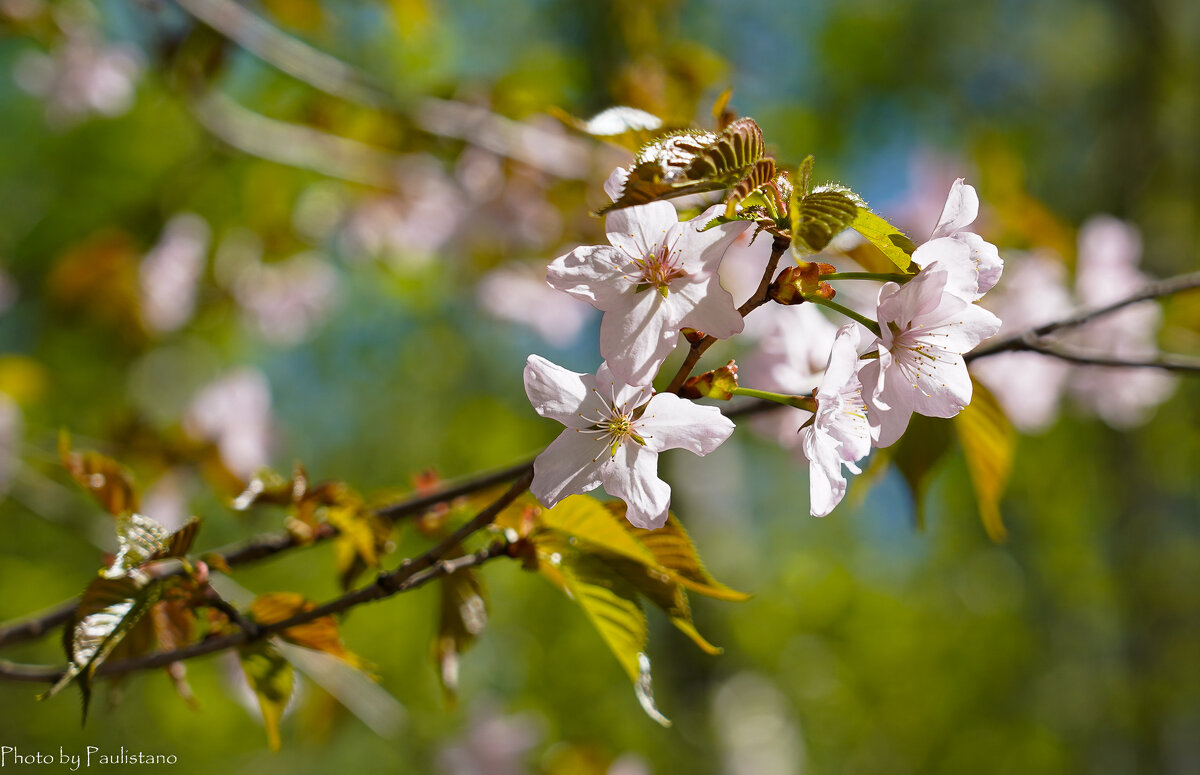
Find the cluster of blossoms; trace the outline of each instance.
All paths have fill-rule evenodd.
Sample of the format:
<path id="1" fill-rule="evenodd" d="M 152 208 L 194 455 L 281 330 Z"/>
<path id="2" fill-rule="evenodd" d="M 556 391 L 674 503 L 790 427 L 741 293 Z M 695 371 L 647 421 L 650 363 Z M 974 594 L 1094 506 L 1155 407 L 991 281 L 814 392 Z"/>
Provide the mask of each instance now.
<path id="1" fill-rule="evenodd" d="M 728 249 L 749 227 L 748 221 L 718 221 L 719 206 L 681 223 L 672 204 L 656 201 L 612 211 L 605 222 L 609 245 L 579 247 L 550 263 L 547 284 L 601 310 L 600 351 L 605 360 L 595 376 L 572 372 L 532 354 L 525 368 L 525 389 L 536 412 L 567 427 L 536 460 L 531 492 L 546 506 L 601 486 L 627 503 L 627 517 L 638 527 L 659 528 L 667 518 L 671 488 L 657 476 L 658 452 L 679 447 L 704 456 L 730 437 L 735 425 L 715 407 L 702 406 L 673 392 L 655 392 L 652 383 L 685 328 L 722 340 L 743 332 L 746 322 L 717 273 Z M 885 283 L 879 291 L 872 320 L 843 309 L 853 320 L 836 330 L 807 304 L 797 307 L 771 306 L 778 314 L 772 323 L 759 327 L 773 382 L 805 395 L 768 397 L 811 413 L 795 435 L 810 467 L 811 513 L 824 517 L 839 503 L 846 491 L 845 469 L 859 474 L 858 463 L 875 447 L 886 447 L 901 437 L 913 413 L 946 418 L 955 416 L 971 401 L 972 385 L 963 356 L 1000 329 L 1000 319 L 975 303 L 997 283 L 1003 267 L 997 248 L 966 229 L 976 218 L 979 204 L 975 190 L 956 180 L 932 236 L 911 254 L 918 273 Z M 736 369 L 726 367 L 732 385 L 724 395 L 769 396 L 765 392 L 736 386 Z M 605 188 L 615 201 L 622 182 L 619 169 Z"/>

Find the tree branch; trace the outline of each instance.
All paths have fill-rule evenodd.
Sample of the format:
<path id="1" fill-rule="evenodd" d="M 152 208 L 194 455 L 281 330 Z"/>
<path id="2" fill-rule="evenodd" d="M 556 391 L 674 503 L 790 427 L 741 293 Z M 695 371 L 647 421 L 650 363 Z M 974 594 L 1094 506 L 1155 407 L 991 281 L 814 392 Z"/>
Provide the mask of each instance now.
<path id="1" fill-rule="evenodd" d="M 1034 346 L 1046 346 L 1040 341 L 1052 333 L 1081 326 L 1097 318 L 1110 314 L 1135 303 L 1161 298 L 1200 287 L 1200 270 L 1151 284 L 1135 294 L 1105 306 L 1081 311 L 1064 318 L 988 343 L 965 355 L 965 359 L 969 361 L 1003 352 L 1024 351 L 1037 351 Z M 1045 353 L 1049 355 L 1059 355 L 1056 353 Z"/>
<path id="2" fill-rule="evenodd" d="M 103 664 L 96 671 L 96 676 L 111 676 L 160 667 L 236 647 L 252 641 L 278 634 L 290 628 L 327 616 L 344 612 L 364 603 L 385 599 L 421 586 L 435 579 L 506 554 L 507 541 L 497 541 L 479 552 L 449 561 L 445 559 L 465 538 L 492 523 L 501 511 L 528 489 L 533 473 L 530 467 L 506 492 L 438 545 L 413 560 L 406 561 L 395 571 L 380 574 L 373 584 L 352 591 L 321 605 L 278 622 L 240 630 L 229 635 L 206 640 L 179 649 Z M 61 676 L 64 668 L 0 662 L 0 678 L 10 678 L 14 680 L 54 682 Z"/>
<path id="3" fill-rule="evenodd" d="M 1200 360 L 1190 359 L 1169 355 L 1165 355 L 1154 359 L 1138 360 L 1066 350 L 1054 344 L 1031 337 L 1021 342 L 1019 347 L 1011 348 L 1012 352 L 1023 351 L 1041 354 L 1074 364 L 1116 368 L 1151 368 L 1184 373 L 1200 373 Z"/>
<path id="4" fill-rule="evenodd" d="M 739 307 L 738 312 L 743 318 L 755 309 L 769 301 L 769 289 L 780 259 L 790 246 L 790 239 L 776 236 L 773 243 L 772 252 L 757 289 L 748 300 Z M 670 393 L 677 393 L 689 376 L 702 355 L 717 339 L 712 336 L 706 336 L 692 343 L 683 363 L 664 391 Z"/>

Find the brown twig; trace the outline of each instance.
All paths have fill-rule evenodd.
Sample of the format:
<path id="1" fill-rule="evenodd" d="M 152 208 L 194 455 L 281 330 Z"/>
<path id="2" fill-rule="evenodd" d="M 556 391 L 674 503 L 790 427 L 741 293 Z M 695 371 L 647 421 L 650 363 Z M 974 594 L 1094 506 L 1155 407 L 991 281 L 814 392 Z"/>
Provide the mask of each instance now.
<path id="1" fill-rule="evenodd" d="M 769 289 L 780 259 L 790 246 L 790 240 L 783 237 L 775 236 L 771 255 L 757 289 L 737 311 L 743 318 L 758 307 L 769 301 Z M 712 336 L 706 336 L 692 343 L 683 363 L 663 392 L 677 393 L 689 376 L 702 355 L 718 340 Z"/>
<path id="2" fill-rule="evenodd" d="M 375 513 L 379 516 L 393 521 L 423 512 L 434 506 L 513 480 L 532 470 L 532 458 L 507 468 L 474 476 L 430 494 L 412 497 L 378 508 Z M 302 540 L 287 531 L 266 534 L 204 553 L 205 556 L 217 556 L 230 568 L 270 557 L 291 549 L 323 541 L 336 536 L 338 532 L 332 525 L 325 523 L 318 526 L 309 540 Z M 35 639 L 68 622 L 78 604 L 77 598 L 62 603 L 36 616 L 0 627 L 0 646 Z"/>
<path id="3" fill-rule="evenodd" d="M 989 343 L 963 356 L 969 361 L 1003 352 L 1038 351 L 1037 347 L 1045 347 L 1044 338 L 1053 333 L 1080 326 L 1136 303 L 1161 298 L 1200 287 L 1200 270 L 1151 284 L 1135 294 L 1105 306 L 1084 310 L 1071 315 Z M 1060 357 L 1058 353 L 1044 353 Z"/>
<path id="4" fill-rule="evenodd" d="M 385 599 L 402 592 L 417 588 L 435 579 L 484 562 L 504 554 L 508 543 L 501 541 L 473 554 L 447 561 L 446 556 L 461 544 L 462 540 L 490 524 L 499 514 L 528 488 L 533 476 L 531 467 L 502 495 L 441 543 L 413 560 L 407 561 L 394 571 L 380 574 L 375 583 L 350 592 L 316 607 L 275 623 L 240 630 L 229 635 L 210 639 L 182 648 L 101 665 L 95 673 L 99 676 L 111 676 L 160 667 L 237 647 L 251 641 L 278 634 L 290 628 L 324 617 L 344 612 L 364 603 Z M 2 662 L 0 666 L 0 677 L 15 680 L 53 682 L 62 676 L 63 668 Z"/>

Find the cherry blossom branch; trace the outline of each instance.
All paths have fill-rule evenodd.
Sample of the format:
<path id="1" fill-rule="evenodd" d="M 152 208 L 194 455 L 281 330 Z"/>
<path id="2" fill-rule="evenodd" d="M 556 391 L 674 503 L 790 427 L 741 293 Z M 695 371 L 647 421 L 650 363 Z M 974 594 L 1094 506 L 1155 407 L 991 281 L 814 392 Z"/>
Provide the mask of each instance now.
<path id="1" fill-rule="evenodd" d="M 1033 352 L 1075 364 L 1119 368 L 1150 368 L 1187 373 L 1200 373 L 1200 360 L 1188 359 L 1167 355 L 1154 359 L 1143 360 L 1129 359 L 1100 355 L 1095 355 L 1062 349 L 1049 342 L 1032 338 L 1021 343 L 1020 351 Z"/>
<path id="2" fill-rule="evenodd" d="M 516 479 L 531 470 L 532 462 L 531 458 L 507 468 L 474 476 L 430 494 L 412 497 L 378 508 L 375 513 L 379 516 L 393 521 L 423 512 L 434 506 Z M 304 541 L 287 531 L 266 534 L 210 551 L 203 554 L 230 567 L 238 566 L 276 555 L 287 550 L 323 541 L 336 536 L 338 532 L 331 524 L 323 523 L 316 528 L 313 535 Z M 31 640 L 47 633 L 69 621 L 79 602 L 77 598 L 62 603 L 32 618 L 0 626 L 0 646 Z"/>
<path id="3" fill-rule="evenodd" d="M 1151 284 L 1135 294 L 1105 306 L 1081 311 L 1069 316 L 989 343 L 963 356 L 969 361 L 1003 352 L 1024 351 L 1036 351 L 1036 347 L 1046 347 L 1041 340 L 1049 334 L 1080 326 L 1136 303 L 1161 298 L 1200 287 L 1200 270 Z M 1045 353 L 1050 356 L 1059 353 Z"/>
<path id="4" fill-rule="evenodd" d="M 236 647 L 252 641 L 278 634 L 290 628 L 324 617 L 342 613 L 365 603 L 381 600 L 419 587 L 436 579 L 508 554 L 508 540 L 499 539 L 475 553 L 449 560 L 445 559 L 466 538 L 492 523 L 501 512 L 529 488 L 533 473 L 531 466 L 509 489 L 446 539 L 417 558 L 405 561 L 396 570 L 380 574 L 373 584 L 352 591 L 318 606 L 278 622 L 241 629 L 229 635 L 209 639 L 182 648 L 101 665 L 95 673 L 99 676 L 111 676 L 160 667 Z M 0 662 L 0 678 L 25 681 L 55 682 L 62 676 L 63 668 Z"/>
<path id="5" fill-rule="evenodd" d="M 755 309 L 769 301 L 769 289 L 781 257 L 790 247 L 790 238 L 775 236 L 771 254 L 758 287 L 752 296 L 737 309 L 743 318 Z M 703 354 L 717 339 L 711 336 L 705 336 L 692 343 L 683 363 L 668 385 L 664 392 L 677 393 L 689 376 Z"/>

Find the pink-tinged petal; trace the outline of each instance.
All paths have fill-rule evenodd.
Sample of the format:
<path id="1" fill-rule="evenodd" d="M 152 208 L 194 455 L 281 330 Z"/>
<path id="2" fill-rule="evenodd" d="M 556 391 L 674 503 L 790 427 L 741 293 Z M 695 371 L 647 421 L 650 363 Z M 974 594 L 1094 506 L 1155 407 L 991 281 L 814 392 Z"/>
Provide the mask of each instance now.
<path id="1" fill-rule="evenodd" d="M 643 415 L 637 423 L 638 432 L 644 440 L 648 449 L 658 452 L 668 449 L 682 448 L 701 456 L 711 453 L 734 432 L 735 424 L 715 407 L 699 405 L 671 393 L 658 393 L 650 401 Z"/>
<path id="2" fill-rule="evenodd" d="M 618 407 L 622 413 L 630 412 L 648 401 L 654 393 L 653 387 L 649 385 L 641 386 L 625 384 L 614 375 L 606 361 L 601 366 L 597 372 L 595 380 L 597 396 L 609 406 Z"/>
<path id="3" fill-rule="evenodd" d="M 529 490 L 544 507 L 551 508 L 568 495 L 585 493 L 598 487 L 603 481 L 602 467 L 609 458 L 608 449 L 595 436 L 574 428 L 566 428 L 534 461 L 534 477 Z"/>
<path id="4" fill-rule="evenodd" d="M 818 399 L 822 396 L 835 396 L 841 393 L 843 389 L 852 379 L 862 388 L 856 375 L 860 364 L 858 350 L 861 338 L 859 327 L 852 323 L 843 326 L 837 330 L 831 350 L 827 367 L 818 392 Z"/>
<path id="5" fill-rule="evenodd" d="M 634 295 L 625 301 L 630 303 L 628 307 L 616 307 L 604 314 L 600 334 L 600 351 L 617 381 L 629 385 L 649 385 L 663 363 L 673 350 L 678 336 L 679 321 L 671 319 L 671 311 L 660 293 L 652 289 Z"/>
<path id="6" fill-rule="evenodd" d="M 608 310 L 620 304 L 622 298 L 632 292 L 635 285 L 625 271 L 631 264 L 630 259 L 620 250 L 607 246 L 582 246 L 556 259 L 547 267 L 547 281 L 550 286 L 585 301 L 602 310 Z"/>
<path id="7" fill-rule="evenodd" d="M 647 204 L 624 208 L 610 212 L 606 217 L 606 233 L 611 244 L 633 258 L 643 258 L 665 244 L 673 242 L 679 225 L 677 212 L 669 202 L 656 201 Z"/>
<path id="8" fill-rule="evenodd" d="M 589 375 L 575 373 L 553 363 L 538 355 L 529 355 L 524 372 L 524 383 L 527 395 L 536 412 L 543 417 L 556 420 L 569 427 L 582 427 L 578 415 L 595 383 L 595 378 Z"/>
<path id="9" fill-rule="evenodd" d="M 655 529 L 663 526 L 667 520 L 671 493 L 670 486 L 657 476 L 658 453 L 635 443 L 626 443 L 618 450 L 617 455 L 604 466 L 603 473 L 605 490 L 610 494 L 623 500 L 627 505 L 626 517 L 636 528 Z"/>
<path id="10" fill-rule="evenodd" d="M 890 406 L 881 402 L 872 392 L 864 390 L 863 396 L 872 439 L 875 446 L 881 448 L 888 447 L 900 438 L 906 429 L 912 414 L 912 407 L 899 405 Z M 860 374 L 865 382 L 872 377 L 867 371 L 873 367 L 878 370 L 877 364 L 871 363 L 864 367 Z"/>
<path id="11" fill-rule="evenodd" d="M 669 294 L 668 301 L 675 303 L 688 310 L 680 320 L 680 325 L 694 328 L 719 339 L 725 339 L 742 332 L 745 324 L 743 316 L 738 313 L 732 296 L 722 287 L 716 274 L 712 274 L 700 282 L 683 285 L 677 290 L 672 289 Z"/>
<path id="12" fill-rule="evenodd" d="M 848 486 L 842 470 L 842 464 L 833 441 L 814 430 L 813 426 L 805 426 L 800 432 L 803 453 L 809 462 L 810 496 L 810 512 L 812 516 L 823 517 L 829 514 L 842 500 Z"/>
<path id="13" fill-rule="evenodd" d="M 886 321 L 894 322 L 902 329 L 908 328 L 911 322 L 918 318 L 926 318 L 943 303 L 946 296 L 943 291 L 947 280 L 947 272 L 934 266 L 933 270 L 920 272 L 914 279 L 902 286 L 889 282 L 882 286 L 877 307 L 877 319 L 882 324 Z M 960 304 L 967 303 L 960 300 Z"/>
<path id="14" fill-rule="evenodd" d="M 978 267 L 972 259 L 971 248 L 964 242 L 956 238 L 944 237 L 927 242 L 916 249 L 912 257 L 913 262 L 928 272 L 944 271 L 947 275 L 945 286 L 945 292 L 951 293 L 969 302 L 978 299 L 982 294 L 979 289 L 980 284 Z"/>
<path id="15" fill-rule="evenodd" d="M 973 222 L 978 215 L 979 201 L 977 193 L 973 186 L 965 184 L 963 177 L 954 182 L 948 196 L 942 213 L 930 239 L 953 235 Z"/>
<path id="16" fill-rule="evenodd" d="M 723 212 L 723 205 L 715 205 L 682 225 L 679 237 L 675 244 L 675 249 L 683 254 L 685 264 L 690 275 L 694 277 L 701 277 L 716 273 L 726 252 L 734 242 L 749 226 L 749 221 L 737 221 L 716 226 L 702 231 L 703 227 Z"/>
<path id="17" fill-rule="evenodd" d="M 966 244 L 970 250 L 970 257 L 976 268 L 978 276 L 978 292 L 980 296 L 991 290 L 998 282 L 1003 272 L 1004 264 L 996 246 L 988 242 L 978 235 L 970 232 L 961 232 L 955 237 Z"/>
<path id="18" fill-rule="evenodd" d="M 925 416 L 947 418 L 956 416 L 971 400 L 972 384 L 962 356 L 930 346 L 920 352 L 904 351 L 894 353 L 895 365 L 882 397 L 884 402 L 894 410 L 904 408 Z"/>
<path id="19" fill-rule="evenodd" d="M 629 171 L 623 167 L 617 167 L 610 175 L 604 183 L 603 188 L 610 200 L 617 201 L 622 195 L 630 175 Z"/>

